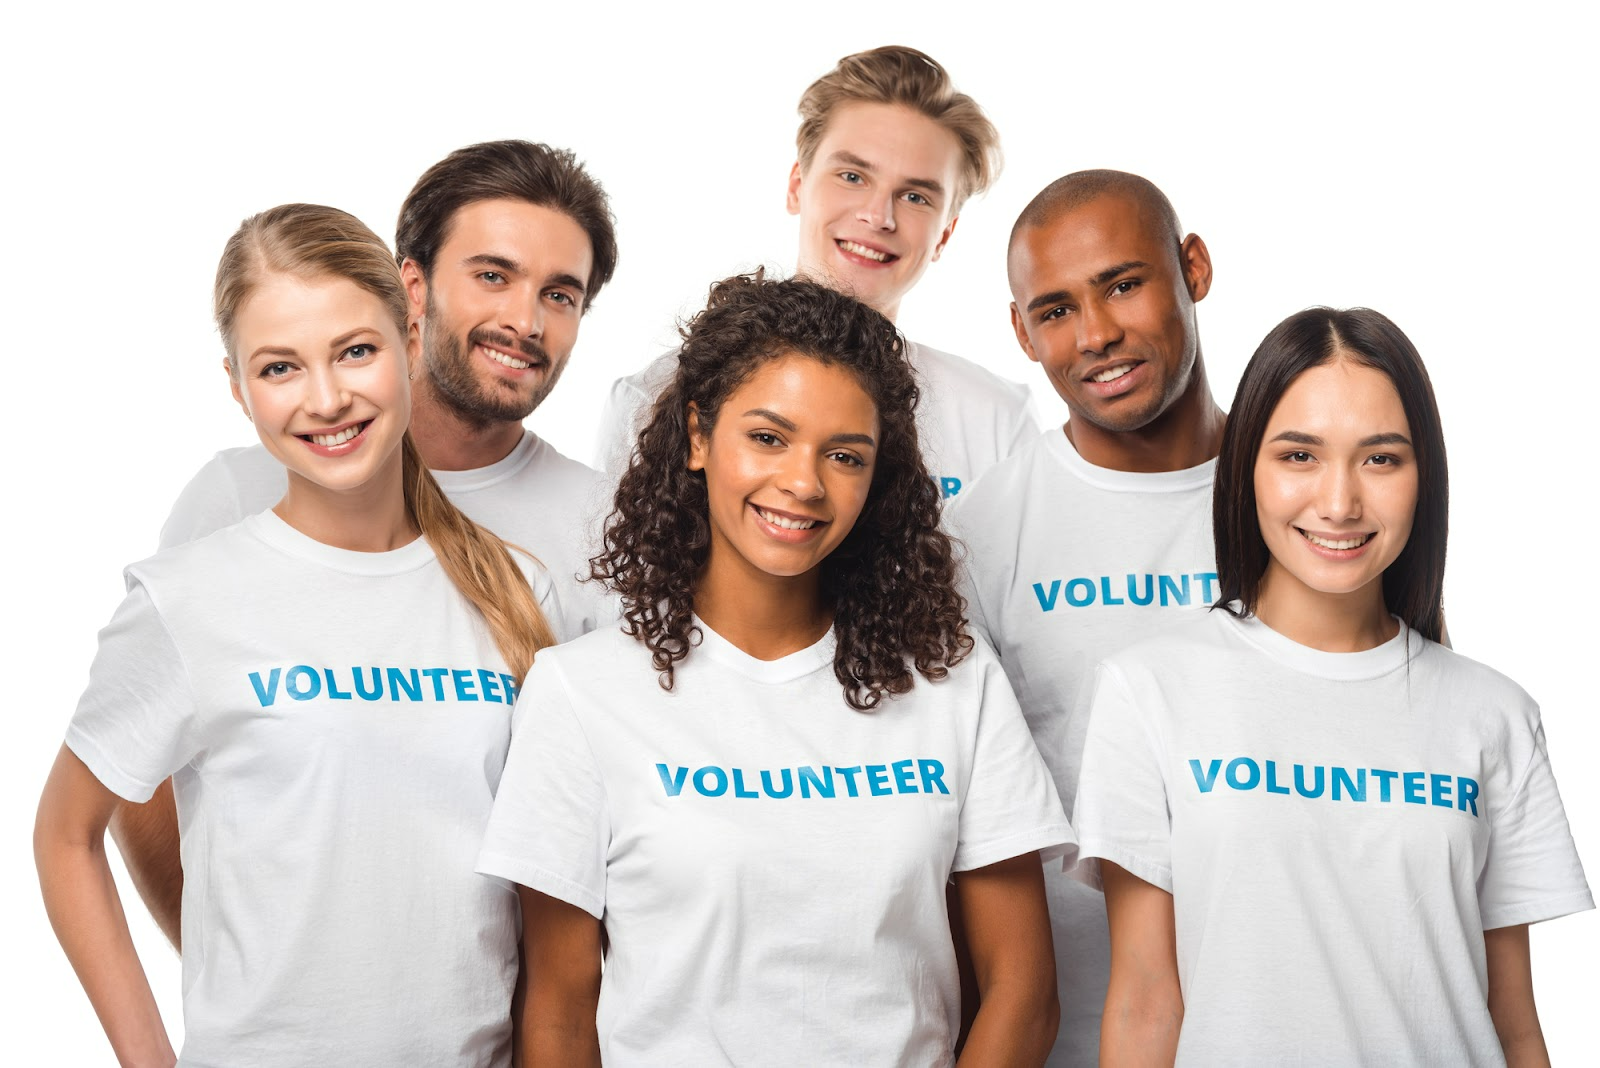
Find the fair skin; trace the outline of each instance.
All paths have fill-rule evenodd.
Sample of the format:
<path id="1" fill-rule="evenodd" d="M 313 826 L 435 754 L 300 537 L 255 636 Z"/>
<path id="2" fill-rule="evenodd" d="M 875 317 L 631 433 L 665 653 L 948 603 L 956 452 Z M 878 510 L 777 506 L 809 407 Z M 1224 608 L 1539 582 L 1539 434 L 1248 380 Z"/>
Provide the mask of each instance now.
<path id="1" fill-rule="evenodd" d="M 1130 197 L 1108 193 L 1018 233 L 1007 258 L 1013 300 L 1009 310 L 1016 339 L 1030 359 L 1039 363 L 1072 415 L 1064 430 L 1083 459 L 1102 468 L 1139 472 L 1182 470 L 1200 464 L 1218 455 L 1225 418 L 1210 392 L 1200 348 L 1194 305 L 1208 293 L 1212 272 L 1208 249 L 1196 234 L 1175 241 L 1154 210 Z"/>
<path id="2" fill-rule="evenodd" d="M 712 539 L 708 559 L 695 588 L 695 611 L 708 626 L 753 657 L 771 660 L 804 649 L 823 637 L 833 619 L 820 587 L 821 564 L 846 537 L 868 500 L 881 430 L 875 404 L 850 371 L 796 354 L 767 360 L 725 399 L 713 426 L 706 428 L 692 405 L 689 467 L 705 474 Z M 1054 962 L 1041 865 L 1035 852 L 957 875 L 962 915 L 982 1004 L 958 1063 L 965 1066 L 1041 1063 L 1056 1033 Z M 599 921 L 576 907 L 524 889 L 525 952 L 532 965 L 523 1025 L 529 1065 L 599 1064 L 595 1011 L 599 994 L 603 929 Z"/>
<path id="3" fill-rule="evenodd" d="M 234 395 L 254 423 L 265 447 L 287 467 L 290 488 L 275 510 L 283 520 L 310 537 L 355 551 L 382 551 L 411 542 L 419 534 L 404 510 L 400 445 L 409 418 L 408 353 L 405 338 L 381 301 L 345 280 L 268 275 L 241 308 L 236 319 Z M 33 846 L 48 916 L 123 1066 L 172 1065 L 176 1059 L 132 941 L 103 847 L 107 826 L 121 801 L 64 745 L 47 780 L 37 815 Z"/>
<path id="4" fill-rule="evenodd" d="M 1258 519 L 1270 556 L 1255 613 L 1264 624 L 1304 645 L 1329 652 L 1356 652 L 1373 648 L 1394 637 L 1399 627 L 1383 603 L 1382 576 L 1409 540 L 1419 487 L 1411 431 L 1400 397 L 1388 376 L 1336 353 L 1333 362 L 1308 369 L 1290 384 L 1268 421 L 1256 459 L 1254 478 Z M 1101 1064 L 1121 1066 L 1172 1065 L 1183 1018 L 1172 895 L 1107 862 L 1101 862 L 1112 948 L 1112 962 L 1101 1039 Z M 1515 1068 L 1549 1065 L 1534 1003 L 1526 925 L 1484 931 L 1488 981 L 1488 1007 L 1507 1060 Z"/>
<path id="5" fill-rule="evenodd" d="M 904 105 L 857 102 L 841 104 L 832 111 L 809 167 L 796 161 L 789 176 L 787 210 L 801 220 L 797 273 L 852 295 L 894 321 L 902 299 L 942 253 L 957 224 L 961 153 L 957 137 L 934 120 Z"/>
<path id="6" fill-rule="evenodd" d="M 586 288 L 593 262 L 592 247 L 584 230 L 567 214 L 520 200 L 495 199 L 468 204 L 453 214 L 430 273 L 408 258 L 401 267 L 412 322 L 410 343 L 424 347 L 413 384 L 412 437 L 426 465 L 435 470 L 471 470 L 489 466 L 507 456 L 522 437 L 522 419 L 547 395 L 570 356 L 588 296 Z M 115 811 L 111 831 L 142 899 L 172 945 L 179 948 L 182 875 L 178 852 L 177 817 L 169 781 L 144 805 L 123 804 Z"/>

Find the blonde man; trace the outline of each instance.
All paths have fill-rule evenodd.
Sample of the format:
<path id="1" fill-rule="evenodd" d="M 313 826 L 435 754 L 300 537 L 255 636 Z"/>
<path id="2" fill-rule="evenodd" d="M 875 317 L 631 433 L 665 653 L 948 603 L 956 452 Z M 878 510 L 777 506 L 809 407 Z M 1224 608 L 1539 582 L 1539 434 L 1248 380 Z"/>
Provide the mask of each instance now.
<path id="1" fill-rule="evenodd" d="M 886 46 L 846 57 L 802 94 L 796 158 L 788 178 L 787 207 L 801 222 L 796 273 L 851 294 L 894 321 L 905 296 L 945 250 L 967 198 L 990 187 L 1000 169 L 999 133 L 972 98 L 955 90 L 946 70 L 926 54 L 907 47 Z M 965 359 L 911 341 L 907 351 L 923 392 L 917 426 L 928 468 L 947 499 L 958 494 L 989 467 L 1038 434 L 1026 387 L 1003 379 Z M 676 351 L 614 384 L 603 416 L 596 456 L 609 476 L 620 476 L 653 400 L 677 368 Z"/>

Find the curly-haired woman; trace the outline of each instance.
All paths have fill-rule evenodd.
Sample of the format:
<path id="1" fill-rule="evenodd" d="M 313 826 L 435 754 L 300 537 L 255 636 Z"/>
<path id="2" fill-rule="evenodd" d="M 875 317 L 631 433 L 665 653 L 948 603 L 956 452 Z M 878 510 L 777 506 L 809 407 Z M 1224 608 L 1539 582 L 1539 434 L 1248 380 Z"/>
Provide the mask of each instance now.
<path id="1" fill-rule="evenodd" d="M 938 528 L 938 492 L 920 460 L 914 421 L 917 387 L 892 323 L 864 305 L 817 284 L 754 276 L 717 283 L 708 307 L 688 325 L 675 381 L 661 394 L 618 491 L 594 574 L 621 593 L 625 623 L 540 656 L 522 691 L 514 742 L 478 867 L 521 884 L 530 979 L 523 1027 L 529 1053 L 562 1064 L 949 1064 L 958 1030 L 959 989 L 945 903 L 946 881 L 956 879 L 983 1003 L 962 1054 L 987 1063 L 1040 1064 L 1056 1033 L 1053 962 L 1039 857 L 1070 852 L 1072 834 L 995 656 L 966 635 L 949 540 Z"/>

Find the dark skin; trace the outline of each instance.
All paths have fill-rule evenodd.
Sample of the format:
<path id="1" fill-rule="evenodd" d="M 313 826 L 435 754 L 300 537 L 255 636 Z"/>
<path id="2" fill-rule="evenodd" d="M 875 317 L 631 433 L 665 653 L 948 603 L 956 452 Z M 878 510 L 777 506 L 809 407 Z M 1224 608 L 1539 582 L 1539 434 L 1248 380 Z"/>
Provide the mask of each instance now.
<path id="1" fill-rule="evenodd" d="M 1072 415 L 1064 430 L 1082 457 L 1096 466 L 1132 472 L 1174 471 L 1196 466 L 1218 455 L 1226 417 L 1212 396 L 1201 352 L 1194 306 L 1210 289 L 1212 270 L 1208 249 L 1196 234 L 1176 239 L 1153 208 L 1130 196 L 1109 192 L 1017 232 L 1008 256 L 1013 331 L 1029 358 L 1040 364 Z"/>

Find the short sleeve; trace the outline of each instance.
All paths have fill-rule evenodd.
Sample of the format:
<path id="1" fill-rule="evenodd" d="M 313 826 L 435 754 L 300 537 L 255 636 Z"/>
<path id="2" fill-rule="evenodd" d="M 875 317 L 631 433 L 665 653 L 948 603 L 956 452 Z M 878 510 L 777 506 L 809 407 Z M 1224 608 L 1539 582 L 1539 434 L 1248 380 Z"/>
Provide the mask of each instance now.
<path id="1" fill-rule="evenodd" d="M 605 793 L 599 769 L 558 666 L 548 654 L 536 660 L 524 683 L 514 711 L 513 737 L 475 870 L 483 874 L 506 879 L 582 908 L 598 919 L 603 916 L 606 893 L 606 862 L 610 835 Z"/>
<path id="2" fill-rule="evenodd" d="M 181 492 L 160 532 L 160 548 L 165 549 L 185 544 L 240 521 L 247 514 L 241 502 L 237 483 L 221 453 L 203 465 Z"/>
<path id="3" fill-rule="evenodd" d="M 616 380 L 612 386 L 601 414 L 595 452 L 596 466 L 612 481 L 618 480 L 627 468 L 650 399 L 627 376 Z"/>
<path id="4" fill-rule="evenodd" d="M 1114 666 L 1102 663 L 1097 670 L 1074 808 L 1074 822 L 1079 838 L 1079 864 L 1073 875 L 1099 890 L 1101 877 L 1095 859 L 1108 860 L 1159 889 L 1172 892 L 1171 824 L 1166 785 L 1160 755 L 1147 726 L 1151 710 L 1140 709 L 1125 678 Z"/>
<path id="5" fill-rule="evenodd" d="M 966 603 L 966 614 L 970 631 L 993 645 L 993 639 L 979 589 L 976 562 L 972 548 L 963 531 L 963 524 L 968 518 L 965 502 L 971 497 L 957 497 L 947 503 L 943 520 L 944 527 L 955 541 L 958 568 L 957 590 Z"/>
<path id="6" fill-rule="evenodd" d="M 1536 719 L 1532 749 L 1522 780 L 1505 807 L 1491 811 L 1490 844 L 1477 886 L 1483 927 L 1489 929 L 1541 921 L 1595 907 L 1571 834 L 1549 760 L 1543 728 Z"/>
<path id="7" fill-rule="evenodd" d="M 1036 405 L 1030 391 L 1025 397 L 1024 401 L 1014 409 L 1010 437 L 1002 454 L 1002 459 L 1014 454 L 1038 437 L 1041 432 L 1042 424 L 1039 419 Z"/>
<path id="8" fill-rule="evenodd" d="M 110 791 L 137 804 L 148 800 L 158 785 L 190 761 L 199 751 L 197 722 L 199 715 L 188 674 L 177 646 L 145 586 L 130 577 L 129 593 L 101 632 L 89 682 L 66 732 L 66 744 Z"/>
<path id="9" fill-rule="evenodd" d="M 1074 837 L 1056 790 L 1024 720 L 1005 673 L 984 644 L 973 654 L 979 661 L 981 702 L 967 793 L 962 801 L 953 871 L 969 871 L 1038 849 L 1044 859 L 1069 858 L 1074 850 Z"/>

